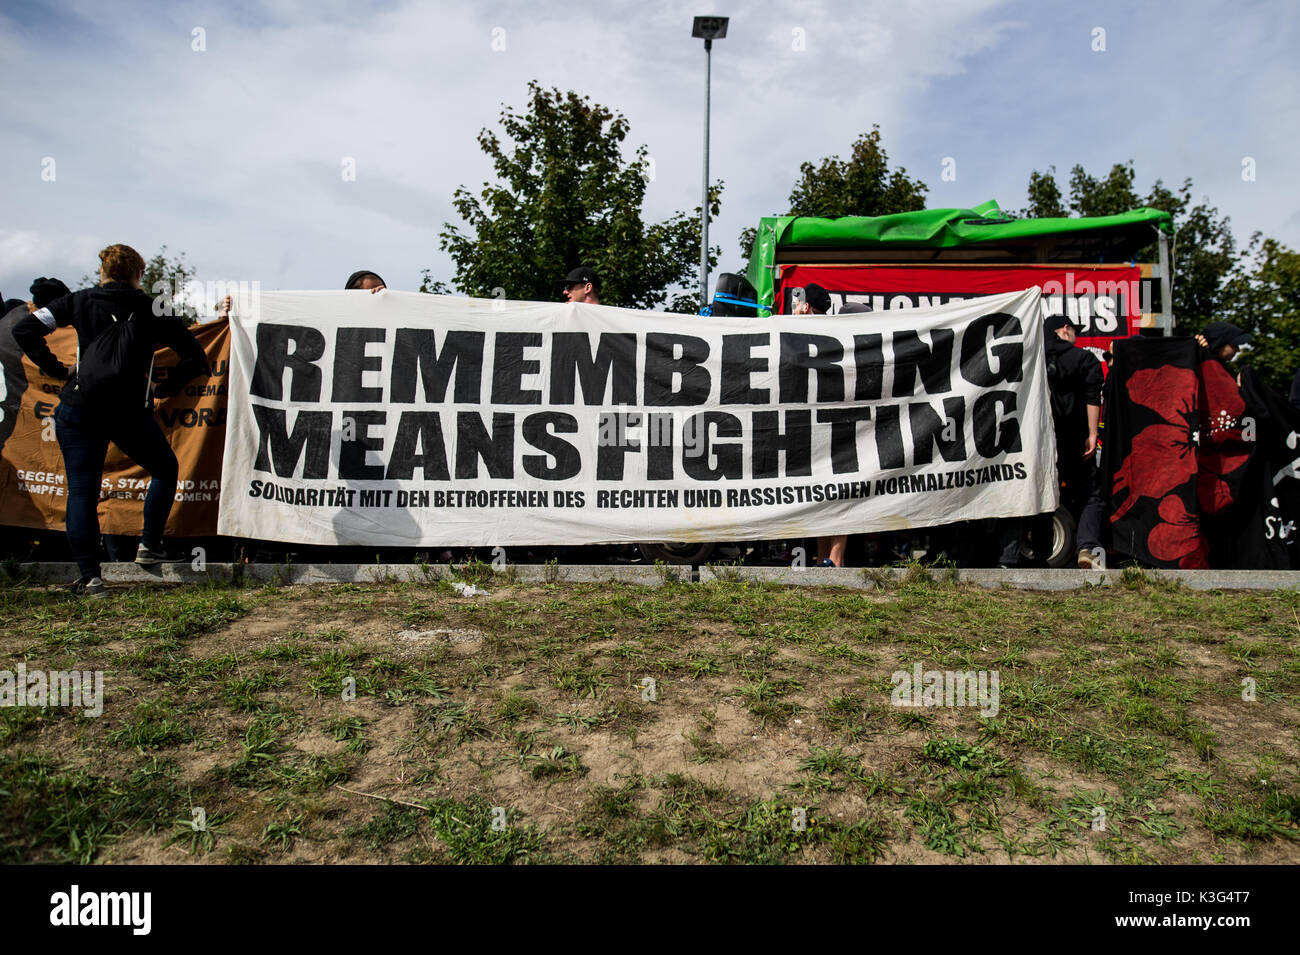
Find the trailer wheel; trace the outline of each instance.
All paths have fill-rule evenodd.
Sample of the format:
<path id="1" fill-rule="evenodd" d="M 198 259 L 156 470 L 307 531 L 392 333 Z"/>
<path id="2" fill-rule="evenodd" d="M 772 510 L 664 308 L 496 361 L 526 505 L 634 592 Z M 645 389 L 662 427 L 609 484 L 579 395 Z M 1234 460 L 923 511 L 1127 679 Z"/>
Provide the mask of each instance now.
<path id="1" fill-rule="evenodd" d="M 1077 527 L 1075 519 L 1067 508 L 1061 507 L 1053 514 L 1053 539 L 1052 553 L 1048 562 L 1050 568 L 1059 569 L 1075 566 L 1077 555 L 1076 539 Z"/>
<path id="2" fill-rule="evenodd" d="M 685 565 L 706 563 L 715 549 L 715 543 L 657 542 L 642 542 L 638 546 L 643 556 L 652 563 L 661 561 L 665 563 Z"/>
<path id="3" fill-rule="evenodd" d="M 1047 562 L 1048 568 L 1057 569 L 1073 567 L 1076 556 L 1076 522 L 1067 508 L 1060 507 L 1052 514 L 1052 543 L 1051 552 Z M 1022 557 L 1028 561 L 1032 556 L 1031 541 L 1026 541 L 1021 548 Z"/>

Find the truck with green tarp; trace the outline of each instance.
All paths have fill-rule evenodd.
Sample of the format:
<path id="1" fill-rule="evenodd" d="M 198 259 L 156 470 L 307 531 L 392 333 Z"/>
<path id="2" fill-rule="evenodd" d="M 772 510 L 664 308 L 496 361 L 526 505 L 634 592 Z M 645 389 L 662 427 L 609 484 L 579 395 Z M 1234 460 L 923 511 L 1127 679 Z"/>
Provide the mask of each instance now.
<path id="1" fill-rule="evenodd" d="M 1076 326 L 1081 345 L 1105 352 L 1110 340 L 1149 330 L 1170 333 L 1173 324 L 1170 306 L 1170 256 L 1173 228 L 1170 214 L 1150 207 L 1105 217 L 1018 219 L 1005 215 L 993 200 L 969 209 L 938 209 L 871 217 L 764 217 L 758 224 L 746 277 L 760 314 L 790 314 L 792 290 L 814 282 L 831 292 L 833 313 L 851 301 L 875 311 L 940 304 L 953 300 L 1038 286 L 1044 288 L 1044 315 L 1064 312 Z M 1140 260 L 1149 253 L 1155 261 Z"/>
<path id="2" fill-rule="evenodd" d="M 727 276 L 726 295 L 722 276 L 712 313 L 739 315 L 791 314 L 797 296 L 813 282 L 831 294 L 831 315 L 852 303 L 873 312 L 933 306 L 977 296 L 1017 291 L 1036 285 L 1043 289 L 1043 317 L 1064 313 L 1076 328 L 1079 343 L 1104 359 L 1114 340 L 1137 334 L 1172 334 L 1171 298 L 1172 216 L 1149 207 L 1111 216 L 1071 218 L 1016 218 L 1006 215 L 994 200 L 968 209 L 936 209 L 871 217 L 765 217 L 759 221 L 745 277 Z M 1075 516 L 1061 509 L 1054 520 L 1052 566 L 1066 566 L 1073 558 Z"/>

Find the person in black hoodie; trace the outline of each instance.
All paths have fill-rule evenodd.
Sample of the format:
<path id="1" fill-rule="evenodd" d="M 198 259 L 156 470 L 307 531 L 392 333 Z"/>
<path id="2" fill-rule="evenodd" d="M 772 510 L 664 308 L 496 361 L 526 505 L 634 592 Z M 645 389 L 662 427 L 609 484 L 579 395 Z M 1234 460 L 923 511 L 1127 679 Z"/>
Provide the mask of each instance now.
<path id="1" fill-rule="evenodd" d="M 103 593 L 99 555 L 100 538 L 97 508 L 108 444 L 112 443 L 152 476 L 144 504 L 143 531 L 135 562 L 148 566 L 169 560 L 161 541 L 174 498 L 179 463 L 153 413 L 153 398 L 170 397 L 207 369 L 206 355 L 196 339 L 178 319 L 155 314 L 154 300 L 141 290 L 145 262 L 136 250 L 119 243 L 101 251 L 100 285 L 64 296 L 35 311 L 13 328 L 13 336 L 28 357 L 46 374 L 66 381 L 54 416 L 56 436 L 64 459 L 67 482 L 66 531 L 81 574 L 73 591 L 94 597 Z M 70 370 L 51 352 L 44 338 L 56 327 L 74 326 L 78 340 L 78 366 Z M 154 351 L 161 345 L 174 351 L 182 360 L 156 388 L 152 380 Z"/>
<path id="2" fill-rule="evenodd" d="M 1044 321 L 1044 344 L 1049 396 L 1057 450 L 1057 477 L 1062 486 L 1061 503 L 1077 518 L 1087 503 L 1093 490 L 1103 374 L 1101 363 L 1090 351 L 1075 346 L 1077 331 L 1065 316 L 1055 314 Z M 1018 521 L 1011 519 L 1000 522 L 1001 567 L 1013 567 L 1019 564 L 1020 537 L 1027 529 L 1033 543 L 1033 563 L 1044 567 L 1050 555 L 1052 536 L 1051 513 Z M 1081 532 L 1079 539 L 1079 567 L 1091 567 L 1093 548 L 1100 546 L 1100 541 L 1086 540 Z"/>
<path id="3" fill-rule="evenodd" d="M 1209 324 L 1202 333 L 1194 336 L 1202 350 L 1199 355 L 1200 361 L 1217 360 L 1226 367 L 1240 350 L 1241 346 L 1251 341 L 1252 336 L 1231 323 L 1219 321 Z"/>
<path id="4" fill-rule="evenodd" d="M 4 380 L 3 394 L 0 398 L 0 450 L 13 434 L 22 405 L 22 398 L 27 389 L 28 384 L 22 360 L 23 354 L 11 335 L 15 327 L 36 310 L 69 293 L 67 286 L 58 279 L 39 277 L 30 286 L 31 298 L 30 302 L 20 302 L 0 318 L 0 366 Z"/>
<path id="5" fill-rule="evenodd" d="M 1101 546 L 1099 521 L 1081 519 L 1084 508 L 1100 489 L 1096 482 L 1096 455 L 1104 375 L 1101 361 L 1090 351 L 1076 346 L 1077 330 L 1064 316 L 1050 316 L 1044 325 L 1048 382 L 1057 448 L 1057 473 L 1062 486 L 1062 503 L 1078 522 L 1077 549 L 1079 567 L 1090 568 L 1096 564 L 1096 552 Z"/>

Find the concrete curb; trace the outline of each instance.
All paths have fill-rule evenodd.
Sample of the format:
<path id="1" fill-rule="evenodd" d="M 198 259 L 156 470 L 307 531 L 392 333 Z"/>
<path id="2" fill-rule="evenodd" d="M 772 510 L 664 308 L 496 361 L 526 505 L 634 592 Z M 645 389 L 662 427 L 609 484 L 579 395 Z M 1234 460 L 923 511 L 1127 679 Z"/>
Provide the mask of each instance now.
<path id="1" fill-rule="evenodd" d="M 160 583 L 173 584 L 231 583 L 236 572 L 248 581 L 286 585 L 357 583 L 421 582 L 462 579 L 449 565 L 393 564 L 248 564 L 208 563 L 203 571 L 194 570 L 189 562 L 142 567 L 132 563 L 105 563 L 100 570 L 107 585 Z M 612 581 L 648 586 L 660 586 L 675 572 L 684 580 L 694 579 L 690 567 L 670 568 L 665 571 L 648 566 L 602 565 L 509 565 L 498 575 L 502 582 L 537 583 L 561 582 L 574 583 Z M 21 566 L 20 574 L 53 584 L 68 584 L 80 578 L 76 563 L 38 563 Z"/>
<path id="2" fill-rule="evenodd" d="M 700 567 L 700 583 L 719 580 L 759 582 L 801 586 L 833 586 L 860 589 L 886 589 L 899 584 L 918 571 L 912 568 L 844 568 L 726 567 Z M 1040 591 L 1064 591 L 1095 587 L 1118 587 L 1123 581 L 1123 570 L 973 568 L 948 570 L 935 568 L 928 571 L 931 581 L 974 585 L 985 588 L 1006 588 Z M 1300 571 L 1210 570 L 1170 570 L 1148 569 L 1143 572 L 1148 579 L 1181 584 L 1193 590 L 1290 590 L 1300 588 Z"/>
<path id="3" fill-rule="evenodd" d="M 891 589 L 919 572 L 914 568 L 818 568 L 702 566 L 697 573 L 687 566 L 657 567 L 636 565 L 510 565 L 497 576 L 503 584 L 615 582 L 656 587 L 672 579 L 703 583 L 727 581 L 857 589 Z M 195 571 L 189 563 L 162 564 L 147 568 L 131 563 L 103 564 L 103 577 L 109 585 L 136 584 L 230 583 L 237 572 L 250 582 L 296 585 L 353 583 L 424 582 L 459 579 L 454 569 L 446 565 L 376 564 L 251 564 L 208 563 L 204 571 Z M 948 570 L 937 568 L 928 570 L 932 581 L 970 584 L 985 588 L 1006 588 L 1039 591 L 1063 591 L 1094 587 L 1120 587 L 1124 573 L 1118 570 L 966 569 Z M 1300 571 L 1202 570 L 1146 570 L 1147 578 L 1177 583 L 1194 590 L 1300 590 Z M 79 577 L 74 563 L 22 564 L 20 574 L 53 584 L 68 584 Z"/>

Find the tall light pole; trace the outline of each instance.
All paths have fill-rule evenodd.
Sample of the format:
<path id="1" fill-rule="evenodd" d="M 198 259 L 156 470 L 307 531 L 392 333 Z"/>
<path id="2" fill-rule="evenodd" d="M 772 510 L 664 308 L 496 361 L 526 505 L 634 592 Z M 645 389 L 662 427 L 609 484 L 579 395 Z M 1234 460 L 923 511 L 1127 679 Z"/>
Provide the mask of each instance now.
<path id="1" fill-rule="evenodd" d="M 711 61 L 712 41 L 726 36 L 729 17 L 697 16 L 693 22 L 692 37 L 703 38 L 706 55 L 703 168 L 703 192 L 701 216 L 701 263 L 700 268 L 701 308 L 709 303 L 708 276 L 709 172 L 709 138 Z"/>

